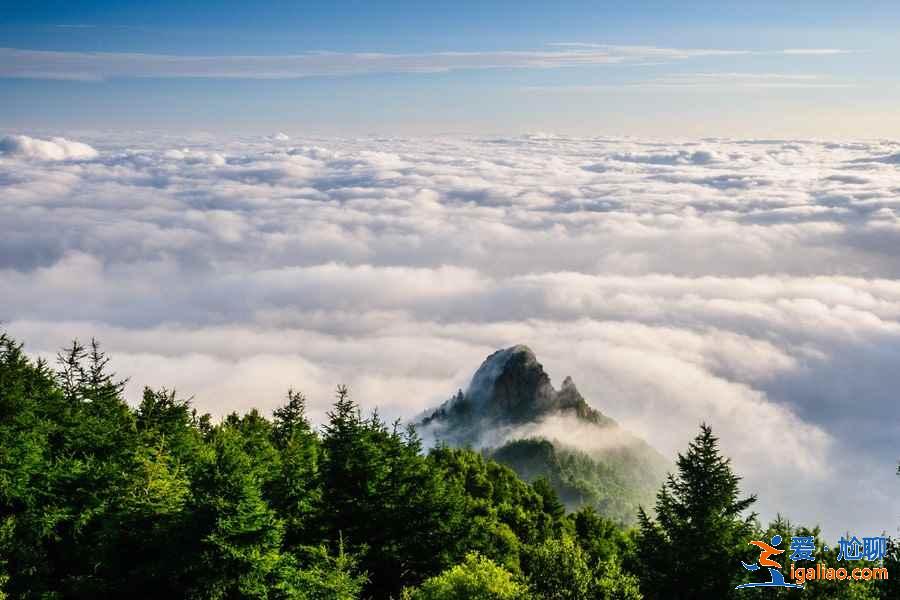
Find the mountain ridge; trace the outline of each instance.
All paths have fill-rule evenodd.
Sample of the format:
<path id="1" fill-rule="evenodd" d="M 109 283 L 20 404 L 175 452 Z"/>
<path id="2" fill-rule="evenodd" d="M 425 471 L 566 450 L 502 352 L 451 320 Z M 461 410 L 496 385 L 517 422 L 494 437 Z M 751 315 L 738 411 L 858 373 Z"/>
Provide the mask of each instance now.
<path id="1" fill-rule="evenodd" d="M 590 503 L 609 516 L 625 522 L 633 521 L 638 505 L 649 505 L 670 464 L 647 442 L 623 428 L 614 420 L 593 407 L 584 399 L 571 377 L 566 377 L 557 391 L 533 351 L 526 345 L 520 344 L 495 351 L 486 358 L 475 372 L 466 391 L 459 390 L 455 395 L 419 419 L 417 426 L 440 443 L 481 448 L 484 454 L 510 467 L 528 481 L 545 476 L 570 509 Z"/>

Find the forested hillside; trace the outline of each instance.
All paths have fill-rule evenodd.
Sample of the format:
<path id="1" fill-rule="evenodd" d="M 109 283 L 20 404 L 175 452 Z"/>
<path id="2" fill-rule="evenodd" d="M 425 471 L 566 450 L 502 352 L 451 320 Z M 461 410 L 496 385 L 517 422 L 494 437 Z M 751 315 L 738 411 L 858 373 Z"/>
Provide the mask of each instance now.
<path id="1" fill-rule="evenodd" d="M 663 478 L 656 469 L 640 469 L 647 465 L 635 459 L 634 453 L 616 453 L 592 454 L 542 438 L 529 438 L 507 442 L 499 448 L 485 450 L 484 454 L 494 460 L 513 469 L 518 475 L 527 481 L 546 479 L 564 504 L 572 511 L 587 506 L 593 507 L 603 516 L 625 525 L 636 523 L 637 509 L 641 504 L 653 504 L 653 492 L 648 490 L 649 486 L 658 486 Z"/>
<path id="2" fill-rule="evenodd" d="M 28 359 L 19 343 L 2 334 L 0 350 L 0 598 L 250 598 L 335 600 L 404 598 L 411 600 L 474 599 L 537 599 L 740 598 L 732 587 L 746 577 L 738 561 L 754 559 L 746 541 L 765 532 L 749 511 L 754 499 L 741 494 L 735 477 L 706 426 L 678 462 L 677 472 L 660 492 L 653 517 L 641 512 L 639 528 L 623 529 L 589 507 L 568 513 L 546 479 L 524 482 L 512 470 L 470 450 L 440 446 L 426 452 L 413 429 L 383 422 L 376 414 L 363 414 L 347 389 L 339 386 L 328 420 L 318 430 L 305 418 L 305 396 L 292 390 L 270 419 L 254 410 L 215 422 L 166 389 L 146 389 L 138 407 L 128 406 L 99 346 L 72 344 L 55 365 Z M 888 584 L 863 583 L 803 591 L 813 598 L 889 598 L 899 597 Z M 781 520 L 770 527 L 787 535 L 797 529 Z"/>

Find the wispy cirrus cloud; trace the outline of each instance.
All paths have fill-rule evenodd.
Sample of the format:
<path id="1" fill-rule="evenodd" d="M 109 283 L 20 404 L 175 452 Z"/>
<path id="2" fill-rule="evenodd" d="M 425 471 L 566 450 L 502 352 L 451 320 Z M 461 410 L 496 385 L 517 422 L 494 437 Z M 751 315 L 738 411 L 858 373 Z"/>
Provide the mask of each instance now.
<path id="1" fill-rule="evenodd" d="M 660 87 L 684 87 L 699 88 L 708 87 L 719 88 L 723 87 L 752 88 L 829 88 L 852 87 L 857 83 L 838 80 L 831 76 L 812 74 L 771 73 L 723 72 L 703 72 L 695 73 L 673 74 L 638 83 L 632 85 Z"/>
<path id="2" fill-rule="evenodd" d="M 849 50 L 830 48 L 796 48 L 792 49 L 785 49 L 780 52 L 786 55 L 826 55 L 847 54 L 857 52 L 856 50 Z"/>
<path id="3" fill-rule="evenodd" d="M 856 52 L 855 50 L 832 48 L 799 48 L 764 50 L 699 48 L 687 49 L 637 45 L 617 45 L 583 42 L 555 42 L 547 45 L 553 47 L 589 49 L 604 49 L 609 51 L 623 54 L 640 55 L 650 57 L 683 59 L 687 58 L 709 56 L 765 55 L 825 55 L 848 54 Z"/>
<path id="4" fill-rule="evenodd" d="M 817 88 L 848 88 L 860 86 L 861 83 L 836 79 L 832 76 L 813 74 L 719 72 L 702 72 L 700 73 L 678 73 L 648 79 L 613 83 L 543 86 L 529 86 L 523 89 L 540 93 L 585 93 L 617 89 L 638 89 L 643 88 L 707 90 L 712 91 L 766 89 L 775 88 L 796 89 Z"/>
<path id="5" fill-rule="evenodd" d="M 714 56 L 737 56 L 754 54 L 754 51 L 739 49 L 687 48 L 675 48 L 644 45 L 616 45 L 580 42 L 553 42 L 547 46 L 581 51 L 596 50 L 605 51 L 616 55 L 639 60 L 652 60 L 656 59 L 683 60 L 691 58 Z"/>
<path id="6" fill-rule="evenodd" d="M 101 80 L 116 78 L 234 78 L 279 79 L 325 76 L 348 76 L 375 73 L 423 73 L 459 70 L 513 68 L 548 69 L 590 65 L 651 63 L 681 61 L 705 57 L 750 55 L 758 52 L 736 49 L 686 49 L 645 46 L 602 45 L 578 43 L 554 43 L 550 50 L 412 53 L 403 54 L 374 52 L 354 53 L 321 51 L 290 55 L 228 56 L 188 56 L 134 53 L 84 52 L 65 52 L 8 48 L 0 48 L 0 77 L 48 79 Z M 830 54 L 844 52 L 840 50 L 779 50 L 772 52 L 784 54 Z"/>

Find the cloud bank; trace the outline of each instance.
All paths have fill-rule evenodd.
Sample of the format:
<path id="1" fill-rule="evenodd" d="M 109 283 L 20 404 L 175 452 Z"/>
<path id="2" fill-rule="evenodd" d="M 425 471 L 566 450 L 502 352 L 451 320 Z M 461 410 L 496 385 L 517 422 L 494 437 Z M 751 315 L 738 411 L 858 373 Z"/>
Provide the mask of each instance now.
<path id="1" fill-rule="evenodd" d="M 71 141 L 61 137 L 55 137 L 49 140 L 37 139 L 22 135 L 10 135 L 0 138 L 0 155 L 5 155 L 13 157 L 30 158 L 44 160 L 89 159 L 97 157 L 97 151 L 90 146 L 79 142 Z"/>
<path id="2" fill-rule="evenodd" d="M 519 342 L 531 346 L 556 382 L 571 374 L 587 400 L 670 456 L 684 448 L 702 419 L 712 424 L 745 480 L 744 489 L 761 493 L 764 516 L 780 511 L 802 522 L 821 522 L 832 537 L 849 529 L 867 535 L 894 529 L 900 511 L 896 464 L 900 434 L 900 370 L 900 184 L 899 143 L 713 139 L 682 141 L 532 136 L 483 139 L 311 138 L 283 135 L 237 139 L 82 135 L 77 142 L 21 136 L 5 137 L 0 154 L 0 321 L 34 353 L 52 356 L 70 337 L 99 337 L 136 400 L 143 385 L 173 386 L 216 415 L 255 406 L 268 411 L 291 385 L 312 398 L 311 415 L 322 420 L 336 383 L 347 382 L 366 409 L 378 405 L 387 418 L 412 417 L 463 387 L 487 353 Z"/>
<path id="3" fill-rule="evenodd" d="M 98 52 L 77 52 L 0 48 L 0 77 L 97 81 L 114 78 L 222 78 L 285 79 L 324 76 L 346 76 L 373 73 L 429 73 L 477 69 L 520 68 L 543 69 L 596 65 L 673 62 L 708 57 L 733 57 L 755 55 L 778 55 L 785 56 L 810 55 L 821 56 L 845 53 L 837 49 L 795 49 L 764 51 L 732 49 L 685 49 L 648 46 L 631 46 L 573 43 L 557 43 L 548 49 L 444 52 L 396 54 L 379 52 L 360 52 L 354 53 L 322 51 L 290 55 L 228 56 L 192 56 Z"/>

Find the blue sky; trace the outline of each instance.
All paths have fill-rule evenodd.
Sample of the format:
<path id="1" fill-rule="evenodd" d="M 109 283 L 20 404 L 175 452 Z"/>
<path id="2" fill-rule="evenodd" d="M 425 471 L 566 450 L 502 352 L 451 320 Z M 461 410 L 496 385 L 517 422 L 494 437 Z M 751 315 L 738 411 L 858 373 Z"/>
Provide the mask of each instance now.
<path id="1" fill-rule="evenodd" d="M 11 129 L 142 128 L 337 133 L 530 132 L 696 136 L 729 135 L 868 137 L 900 134 L 900 123 L 893 108 L 900 97 L 894 59 L 900 52 L 895 33 L 900 23 L 900 7 L 895 3 L 782 2 L 602 3 L 471 2 L 435 3 L 162 2 L 3 2 L 0 15 L 0 92 L 6 100 L 0 108 L 0 127 Z M 249 65 L 234 57 L 258 57 Z"/>

